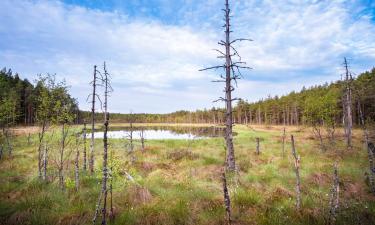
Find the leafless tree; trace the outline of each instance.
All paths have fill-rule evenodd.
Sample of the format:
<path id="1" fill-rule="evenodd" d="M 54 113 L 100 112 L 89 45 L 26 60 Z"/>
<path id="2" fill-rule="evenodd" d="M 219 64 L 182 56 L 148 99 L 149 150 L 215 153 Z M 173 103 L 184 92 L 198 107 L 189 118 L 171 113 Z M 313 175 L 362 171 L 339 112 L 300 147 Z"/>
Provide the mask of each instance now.
<path id="1" fill-rule="evenodd" d="M 296 183 L 296 206 L 297 210 L 300 210 L 301 208 L 301 188 L 300 173 L 299 168 L 300 170 L 300 156 L 297 155 L 295 147 L 294 137 L 295 136 L 291 135 L 292 153 L 292 154 L 294 158 L 295 164 Z"/>
<path id="2" fill-rule="evenodd" d="M 66 148 L 69 143 L 68 137 L 69 131 L 69 126 L 65 123 L 62 124 L 61 135 L 61 141 L 59 150 L 59 154 L 57 162 L 58 171 L 59 183 L 60 188 L 64 190 L 65 189 L 64 178 L 64 165 L 67 158 L 67 155 L 65 154 Z"/>
<path id="3" fill-rule="evenodd" d="M 336 220 L 336 216 L 339 206 L 339 183 L 338 170 L 338 166 L 337 161 L 334 166 L 333 183 L 331 190 L 330 196 L 329 207 L 330 208 L 329 212 L 328 225 L 330 225 L 334 224 Z"/>
<path id="4" fill-rule="evenodd" d="M 27 142 L 28 145 L 31 145 L 31 135 L 32 134 L 28 133 Z"/>
<path id="5" fill-rule="evenodd" d="M 285 146 L 286 132 L 285 125 L 283 129 L 282 142 L 282 155 L 284 158 L 285 154 Z"/>
<path id="6" fill-rule="evenodd" d="M 83 134 L 83 170 L 86 171 L 87 169 L 87 151 L 86 147 L 87 139 L 87 134 L 86 123 L 84 123 Z"/>
<path id="7" fill-rule="evenodd" d="M 75 165 L 75 186 L 77 192 L 79 189 L 79 164 L 80 148 L 80 135 L 81 134 L 77 133 L 75 139 L 76 137 L 76 147 L 75 145 L 76 150 Z"/>
<path id="8" fill-rule="evenodd" d="M 110 84 L 110 77 L 107 71 L 106 65 L 104 61 L 103 69 L 104 71 L 104 89 L 105 87 L 104 94 L 104 125 L 103 148 L 103 170 L 102 185 L 101 192 L 99 197 L 97 206 L 93 221 L 95 224 L 101 202 L 101 201 L 103 197 L 103 205 L 101 209 L 102 216 L 102 220 L 101 224 L 103 225 L 107 224 L 107 199 L 108 191 L 107 184 L 109 171 L 108 173 L 108 136 L 107 136 L 109 125 L 108 99 L 109 93 L 112 92 L 112 88 Z"/>
<path id="9" fill-rule="evenodd" d="M 240 69 L 252 69 L 246 65 L 246 63 L 241 61 L 241 58 L 237 50 L 235 49 L 234 44 L 241 41 L 252 41 L 249 39 L 242 38 L 231 40 L 230 34 L 232 32 L 230 23 L 231 11 L 229 5 L 229 1 L 225 0 L 225 9 L 223 9 L 225 16 L 225 41 L 222 40 L 218 42 L 219 45 L 224 47 L 224 51 L 217 49 L 213 49 L 220 54 L 219 55 L 218 58 L 225 60 L 225 64 L 221 65 L 210 67 L 200 70 L 200 71 L 216 69 L 223 69 L 225 72 L 225 76 L 221 75 L 221 79 L 214 81 L 215 82 L 221 82 L 225 83 L 225 97 L 220 97 L 217 101 L 224 101 L 226 108 L 226 130 L 225 135 L 227 155 L 227 169 L 233 171 L 236 169 L 234 149 L 233 142 L 233 134 L 232 130 L 233 124 L 233 115 L 232 102 L 240 99 L 236 98 L 232 98 L 232 93 L 235 89 L 232 83 L 233 80 L 237 85 L 237 80 L 241 78 L 242 76 Z M 236 61 L 232 60 L 235 58 L 239 59 Z"/>
<path id="10" fill-rule="evenodd" d="M 128 142 L 127 144 L 128 148 L 128 154 L 130 157 L 131 164 L 132 163 L 134 163 L 136 159 L 135 158 L 134 151 L 133 134 L 134 130 L 133 129 L 133 114 L 131 111 L 130 115 L 129 124 L 129 131 L 126 137 Z"/>
<path id="11" fill-rule="evenodd" d="M 141 149 L 143 153 L 145 150 L 145 142 L 144 133 L 144 129 L 142 128 L 140 132 Z"/>
<path id="12" fill-rule="evenodd" d="M 47 181 L 47 174 L 48 158 L 48 152 L 49 148 L 46 141 L 44 143 L 43 161 L 43 180 L 46 181 Z"/>
<path id="13" fill-rule="evenodd" d="M 352 128 L 353 124 L 352 117 L 352 92 L 351 85 L 352 75 L 349 70 L 349 66 L 346 57 L 344 58 L 345 78 L 345 82 L 346 88 L 344 98 L 344 123 L 345 131 L 347 146 L 350 149 L 352 146 Z"/>
<path id="14" fill-rule="evenodd" d="M 375 173 L 374 156 L 373 151 L 371 148 L 372 143 L 370 143 L 369 136 L 369 132 L 368 132 L 364 117 L 360 104 L 360 103 L 358 100 L 360 119 L 363 130 L 364 139 L 366 148 L 367 148 L 368 157 L 369 165 L 369 180 L 370 188 L 372 193 L 375 194 Z"/>
<path id="15" fill-rule="evenodd" d="M 260 153 L 260 140 L 257 136 L 256 141 L 256 154 L 259 155 Z"/>
<path id="16" fill-rule="evenodd" d="M 100 71 L 97 70 L 97 66 L 95 64 L 94 67 L 93 79 L 91 83 L 93 88 L 93 92 L 87 98 L 91 97 L 92 98 L 91 102 L 92 106 L 91 111 L 91 136 L 90 149 L 90 153 L 89 168 L 91 173 L 95 172 L 94 171 L 94 150 L 95 140 L 94 136 L 95 130 L 95 107 L 96 99 L 97 99 L 101 102 L 100 98 L 96 91 L 97 86 L 100 86 L 103 79 L 102 75 L 101 75 Z"/>
<path id="17" fill-rule="evenodd" d="M 225 171 L 223 171 L 222 176 L 223 191 L 224 197 L 224 202 L 226 213 L 227 224 L 230 225 L 231 225 L 232 222 L 231 217 L 231 203 L 229 194 L 227 186 L 227 183 Z"/>

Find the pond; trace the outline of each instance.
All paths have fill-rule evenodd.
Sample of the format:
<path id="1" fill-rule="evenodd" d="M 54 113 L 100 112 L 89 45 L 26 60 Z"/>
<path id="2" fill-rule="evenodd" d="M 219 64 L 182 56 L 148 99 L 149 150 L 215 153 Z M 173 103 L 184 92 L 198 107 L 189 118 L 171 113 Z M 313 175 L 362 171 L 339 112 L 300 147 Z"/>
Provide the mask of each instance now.
<path id="1" fill-rule="evenodd" d="M 115 139 L 123 139 L 128 138 L 131 134 L 134 139 L 141 139 L 141 134 L 143 131 L 143 135 L 146 140 L 156 140 L 179 139 L 200 139 L 214 137 L 224 137 L 224 128 L 220 127 L 193 127 L 171 126 L 146 126 L 138 127 L 136 126 L 131 128 L 129 127 L 115 127 L 111 128 L 108 132 L 108 138 Z M 103 131 L 98 130 L 94 134 L 94 138 L 103 138 Z M 87 138 L 91 138 L 91 133 L 87 133 Z"/>

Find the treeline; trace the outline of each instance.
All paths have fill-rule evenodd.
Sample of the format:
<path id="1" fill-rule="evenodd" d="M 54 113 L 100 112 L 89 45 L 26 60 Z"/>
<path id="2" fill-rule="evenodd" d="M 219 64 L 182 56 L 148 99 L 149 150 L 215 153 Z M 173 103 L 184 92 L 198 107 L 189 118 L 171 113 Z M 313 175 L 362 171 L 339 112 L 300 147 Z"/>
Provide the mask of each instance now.
<path id="1" fill-rule="evenodd" d="M 21 79 L 18 73 L 13 73 L 11 69 L 3 68 L 0 72 L 0 127 L 19 125 L 32 125 L 47 119 L 51 122 L 54 122 L 61 113 L 61 108 L 74 115 L 79 113 L 78 105 L 75 99 L 70 96 L 68 92 L 68 88 L 65 84 L 65 82 L 57 82 L 54 76 L 50 75 L 42 76 L 38 76 L 35 87 L 28 79 Z"/>
<path id="2" fill-rule="evenodd" d="M 349 84 L 345 81 L 337 81 L 330 84 L 317 85 L 309 88 L 303 87 L 300 92 L 292 92 L 284 96 L 278 96 L 270 97 L 251 103 L 241 100 L 237 104 L 234 109 L 233 118 L 235 123 L 249 124 L 302 125 L 314 125 L 314 123 L 326 123 L 341 124 L 343 120 L 343 100 L 347 85 L 350 85 L 352 96 L 353 122 L 356 126 L 360 124 L 360 109 L 366 120 L 375 120 L 375 67 L 371 71 L 365 72 L 356 77 L 349 80 Z M 225 109 L 219 108 L 211 108 L 192 112 L 186 111 L 178 111 L 167 114 L 128 114 L 112 113 L 111 120 L 115 122 L 156 123 L 206 123 L 221 124 L 225 123 Z M 80 112 L 80 122 L 89 121 L 90 112 Z M 104 117 L 100 112 L 95 115 L 98 120 Z"/>

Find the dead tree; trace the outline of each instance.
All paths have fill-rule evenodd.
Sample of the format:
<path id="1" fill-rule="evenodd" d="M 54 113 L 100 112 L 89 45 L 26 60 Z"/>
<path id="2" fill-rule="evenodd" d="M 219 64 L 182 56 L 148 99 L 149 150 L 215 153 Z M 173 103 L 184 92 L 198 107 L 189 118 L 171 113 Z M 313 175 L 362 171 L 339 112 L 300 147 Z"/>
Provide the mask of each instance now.
<path id="1" fill-rule="evenodd" d="M 256 138 L 256 154 L 259 155 L 260 153 L 260 139 L 258 138 Z"/>
<path id="2" fill-rule="evenodd" d="M 41 130 L 38 134 L 38 175 L 39 179 L 42 179 L 42 169 L 43 165 L 42 156 L 43 158 L 42 154 L 43 142 L 47 127 L 47 121 L 45 120 L 43 120 Z"/>
<path id="3" fill-rule="evenodd" d="M 48 158 L 48 146 L 46 141 L 44 142 L 45 146 L 44 144 L 43 160 L 43 179 L 46 183 L 47 179 L 47 174 Z"/>
<path id="4" fill-rule="evenodd" d="M 231 225 L 232 222 L 231 217 L 231 203 L 229 194 L 227 186 L 227 182 L 226 178 L 225 171 L 223 171 L 222 176 L 223 190 L 224 198 L 224 202 L 226 214 L 227 224 L 230 225 Z"/>
<path id="5" fill-rule="evenodd" d="M 300 210 L 301 208 L 301 188 L 300 173 L 299 168 L 300 170 L 300 156 L 297 155 L 295 147 L 294 137 L 292 134 L 291 136 L 292 154 L 294 158 L 295 163 L 294 164 L 295 168 L 296 180 L 296 206 L 297 210 Z"/>
<path id="6" fill-rule="evenodd" d="M 102 216 L 102 220 L 101 224 L 103 225 L 107 224 L 107 198 L 108 190 L 107 186 L 108 176 L 108 136 L 107 136 L 109 124 L 108 102 L 108 98 L 109 94 L 112 90 L 110 83 L 110 79 L 109 75 L 107 71 L 105 61 L 103 66 L 104 72 L 104 89 L 105 87 L 104 96 L 104 124 L 103 147 L 103 169 L 102 186 L 96 210 L 93 221 L 94 224 L 96 221 L 97 215 L 101 204 L 101 200 L 103 197 L 103 205 L 101 209 Z"/>
<path id="7" fill-rule="evenodd" d="M 13 148 L 12 144 L 10 138 L 11 140 L 11 135 L 9 131 L 9 130 L 8 128 L 5 132 L 6 143 L 7 145 L 8 153 L 10 157 L 12 156 Z"/>
<path id="8" fill-rule="evenodd" d="M 339 185 L 338 168 L 337 161 L 334 166 L 333 183 L 331 190 L 330 196 L 329 207 L 329 212 L 328 225 L 331 225 L 335 223 L 336 219 L 337 212 L 339 207 Z"/>
<path id="9" fill-rule="evenodd" d="M 59 151 L 58 167 L 59 187 L 63 190 L 65 189 L 64 180 L 64 172 L 63 174 L 65 159 L 65 154 L 64 154 L 68 143 L 67 136 L 68 138 L 69 128 L 67 125 L 68 124 L 63 123 L 62 125 L 61 136 L 61 145 Z"/>
<path id="10" fill-rule="evenodd" d="M 86 130 L 87 132 L 86 127 L 86 123 L 84 123 L 83 134 L 83 170 L 86 171 L 87 169 L 87 151 L 86 153 L 87 149 L 86 148 L 87 139 L 86 135 L 87 137 Z"/>
<path id="11" fill-rule="evenodd" d="M 231 11 L 229 5 L 229 1 L 225 0 L 225 9 L 223 9 L 225 16 L 225 25 L 223 26 L 225 29 L 225 41 L 222 40 L 218 42 L 219 45 L 224 47 L 224 51 L 217 49 L 214 50 L 219 53 L 218 58 L 226 60 L 225 61 L 224 65 L 215 66 L 206 68 L 199 71 L 218 69 L 223 69 L 225 72 L 225 76 L 221 75 L 219 80 L 213 82 L 221 82 L 225 83 L 225 98 L 221 97 L 214 102 L 221 101 L 225 102 L 226 114 L 226 125 L 225 134 L 227 157 L 227 169 L 233 171 L 236 169 L 233 141 L 233 134 L 232 130 L 233 126 L 233 113 L 232 102 L 240 99 L 236 98 L 232 98 L 232 93 L 235 89 L 232 84 L 232 80 L 237 85 L 237 80 L 241 78 L 242 76 L 240 69 L 252 69 L 244 64 L 247 64 L 241 61 L 241 58 L 234 46 L 234 43 L 242 41 L 251 41 L 250 39 L 246 39 L 242 38 L 231 40 L 230 34 L 232 32 L 230 23 Z M 238 58 L 238 61 L 233 61 L 234 57 Z"/>
<path id="12" fill-rule="evenodd" d="M 111 222 L 114 218 L 113 200 L 113 151 L 111 147 L 110 154 L 110 169 L 109 176 L 110 182 L 109 186 L 110 198 L 110 207 L 109 218 Z"/>
<path id="13" fill-rule="evenodd" d="M 80 150 L 79 141 L 80 135 L 81 134 L 77 133 L 75 139 L 76 137 L 76 147 L 75 145 L 76 149 L 75 166 L 75 186 L 77 192 L 79 189 L 79 162 Z"/>
<path id="14" fill-rule="evenodd" d="M 369 136 L 369 132 L 368 132 L 364 117 L 360 104 L 359 100 L 358 102 L 359 110 L 361 124 L 363 129 L 363 133 L 364 137 L 365 145 L 367 149 L 369 165 L 369 185 L 372 193 L 375 194 L 375 172 L 374 157 L 373 145 L 374 144 L 370 143 Z"/>
<path id="15" fill-rule="evenodd" d="M 28 133 L 27 142 L 27 143 L 30 147 L 31 143 L 31 135 L 32 134 Z"/>
<path id="16" fill-rule="evenodd" d="M 282 155 L 284 158 L 285 154 L 285 144 L 286 134 L 286 130 L 284 126 L 283 130 L 282 143 Z"/>
<path id="17" fill-rule="evenodd" d="M 351 82 L 351 78 L 352 76 L 349 70 L 348 62 L 345 56 L 344 60 L 345 74 L 345 88 L 344 109 L 344 123 L 346 139 L 347 147 L 350 149 L 352 146 L 352 128 L 353 124 L 352 117 L 352 97 Z"/>
<path id="18" fill-rule="evenodd" d="M 99 95 L 96 92 L 96 88 L 101 85 L 101 83 L 97 83 L 98 81 L 102 82 L 103 81 L 103 77 L 102 77 L 100 72 L 97 70 L 97 66 L 95 65 L 94 64 L 94 68 L 93 81 L 91 82 L 93 89 L 92 95 L 91 93 L 88 97 L 88 99 L 91 95 L 92 99 L 91 104 L 92 104 L 91 113 L 91 136 L 90 149 L 90 153 L 89 168 L 91 173 L 95 172 L 94 171 L 94 150 L 95 140 L 94 136 L 95 130 L 95 107 L 96 99 L 97 99 L 101 102 Z"/>
<path id="19" fill-rule="evenodd" d="M 127 135 L 128 147 L 128 154 L 130 157 L 131 164 L 132 163 L 134 163 L 136 159 L 134 154 L 134 150 L 133 135 L 133 116 L 132 111 L 130 114 L 129 127 L 130 125 L 129 132 Z"/>
<path id="20" fill-rule="evenodd" d="M 142 127 L 140 134 L 141 148 L 142 152 L 146 151 L 145 150 L 145 141 L 144 134 L 144 130 Z"/>

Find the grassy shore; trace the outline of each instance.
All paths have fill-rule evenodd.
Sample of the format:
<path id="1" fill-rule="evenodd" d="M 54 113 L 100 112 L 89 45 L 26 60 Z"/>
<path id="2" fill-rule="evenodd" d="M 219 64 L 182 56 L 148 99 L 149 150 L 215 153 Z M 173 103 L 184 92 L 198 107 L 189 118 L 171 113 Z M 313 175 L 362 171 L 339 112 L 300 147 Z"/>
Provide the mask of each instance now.
<path id="1" fill-rule="evenodd" d="M 328 148 L 326 152 L 321 151 L 309 128 L 291 127 L 287 128 L 287 141 L 283 157 L 281 139 L 283 127 L 275 126 L 270 127 L 235 125 L 235 149 L 238 172 L 228 177 L 234 224 L 325 224 L 328 213 L 330 191 L 333 181 L 333 165 L 336 159 L 339 163 L 340 193 L 340 204 L 336 224 L 375 224 L 375 198 L 369 192 L 365 177 L 368 166 L 367 153 L 363 148 L 361 132 L 356 130 L 353 150 L 346 150 L 342 140 L 342 135 L 338 134 L 335 144 L 326 142 Z M 113 200 L 115 217 L 111 224 L 225 224 L 225 210 L 223 206 L 221 175 L 225 153 L 223 137 L 194 140 L 146 140 L 146 152 L 140 152 L 140 144 L 136 142 L 135 151 L 136 162 L 132 164 L 126 148 L 126 140 L 116 139 L 110 140 L 110 149 L 113 154 Z M 37 134 L 32 134 L 32 144 L 28 145 L 26 135 L 17 136 L 14 140 L 15 149 L 11 158 L 5 153 L 0 162 L 0 224 L 92 224 L 92 218 L 100 189 L 102 149 L 103 144 L 100 139 L 96 139 L 95 174 L 91 174 L 82 170 L 82 145 L 80 163 L 80 188 L 78 192 L 74 189 L 74 152 L 65 167 L 65 192 L 58 188 L 57 171 L 54 160 L 57 156 L 59 132 L 49 132 L 51 143 L 48 183 L 39 181 L 37 175 Z M 299 213 L 295 208 L 295 182 L 294 163 L 290 150 L 290 133 L 295 135 L 297 152 L 301 157 L 302 208 Z M 255 155 L 255 137 L 260 137 L 261 155 Z M 83 127 L 76 126 L 71 129 L 77 131 Z M 73 143 L 68 151 L 75 151 Z M 126 124 L 115 124 L 112 126 L 123 126 Z"/>

